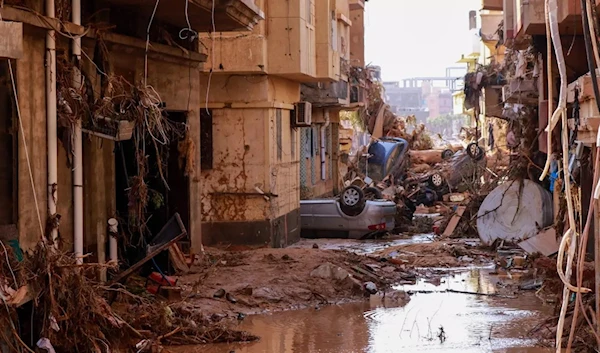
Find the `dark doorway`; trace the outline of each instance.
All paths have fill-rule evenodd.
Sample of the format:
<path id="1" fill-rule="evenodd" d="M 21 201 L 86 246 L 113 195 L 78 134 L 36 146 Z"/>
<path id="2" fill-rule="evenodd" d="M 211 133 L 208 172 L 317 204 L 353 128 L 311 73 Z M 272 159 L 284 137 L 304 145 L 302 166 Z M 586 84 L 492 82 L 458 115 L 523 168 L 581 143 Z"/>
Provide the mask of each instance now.
<path id="1" fill-rule="evenodd" d="M 0 227 L 4 237 L 9 233 L 16 233 L 17 213 L 17 175 L 16 171 L 17 151 L 16 142 L 17 144 L 15 122 L 15 107 L 8 63 L 5 59 L 0 62 Z M 17 235 L 12 234 L 11 239 Z"/>
<path id="2" fill-rule="evenodd" d="M 132 264 L 145 256 L 145 247 L 160 231 L 167 222 L 175 213 L 179 213 L 184 226 L 189 230 L 190 211 L 189 206 L 189 179 L 185 174 L 185 165 L 180 164 L 179 142 L 185 137 L 185 130 L 187 115 L 182 112 L 167 112 L 170 127 L 169 144 L 155 143 L 152 136 L 146 135 L 144 139 L 145 147 L 138 134 L 137 144 L 134 139 L 117 143 L 115 151 L 116 175 L 116 191 L 117 211 L 122 220 L 127 237 L 131 242 L 125 252 L 126 259 Z M 129 210 L 132 204 L 128 193 L 133 183 L 133 178 L 139 174 L 136 152 L 136 148 L 144 148 L 147 159 L 147 172 L 145 180 L 148 192 L 146 211 L 144 215 L 146 225 L 141 232 L 136 219 L 130 219 Z M 166 253 L 155 259 L 162 271 L 166 271 L 167 255 Z"/>

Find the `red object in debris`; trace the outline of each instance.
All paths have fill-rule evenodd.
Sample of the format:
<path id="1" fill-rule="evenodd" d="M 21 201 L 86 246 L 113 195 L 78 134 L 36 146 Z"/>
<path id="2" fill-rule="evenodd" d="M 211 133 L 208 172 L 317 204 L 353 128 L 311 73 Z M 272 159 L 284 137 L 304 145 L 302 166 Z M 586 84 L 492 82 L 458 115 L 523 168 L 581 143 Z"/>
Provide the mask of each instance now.
<path id="1" fill-rule="evenodd" d="M 434 225 L 433 227 L 433 231 L 435 235 L 439 235 L 441 234 L 440 227 L 438 225 Z"/>
<path id="2" fill-rule="evenodd" d="M 160 286 L 175 286 L 177 281 L 177 279 L 173 277 L 169 276 L 164 276 L 161 274 L 157 272 L 153 272 L 149 275 L 148 279 L 153 282 L 159 285 Z"/>
<path id="3" fill-rule="evenodd" d="M 373 231 L 380 230 L 385 230 L 386 226 L 386 224 L 384 223 L 380 223 L 382 224 L 372 225 L 368 226 L 368 229 Z"/>

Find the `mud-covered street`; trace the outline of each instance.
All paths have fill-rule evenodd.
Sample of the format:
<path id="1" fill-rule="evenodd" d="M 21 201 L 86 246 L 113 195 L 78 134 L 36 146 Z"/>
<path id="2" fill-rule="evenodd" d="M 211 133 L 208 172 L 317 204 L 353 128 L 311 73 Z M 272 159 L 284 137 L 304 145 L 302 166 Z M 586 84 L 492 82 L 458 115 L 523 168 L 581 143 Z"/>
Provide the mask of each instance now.
<path id="1" fill-rule="evenodd" d="M 392 239 L 361 241 L 320 239 L 316 241 L 305 240 L 290 248 L 224 252 L 215 252 L 217 264 L 211 269 L 216 275 L 203 274 L 203 289 L 186 301 L 229 327 L 261 337 L 257 342 L 169 348 L 172 352 L 248 353 L 279 352 L 283 353 L 302 352 L 429 352 L 550 352 L 540 347 L 544 342 L 531 333 L 542 320 L 551 314 L 553 306 L 545 303 L 535 290 L 523 290 L 527 285 L 543 279 L 531 266 L 507 270 L 495 264 L 495 255 L 478 245 L 476 238 L 459 242 L 434 240 L 433 233 Z M 349 270 L 361 282 L 381 277 L 379 292 L 371 295 L 358 285 L 350 286 L 333 278 L 315 278 L 314 270 L 324 263 L 330 263 Z M 212 296 L 222 287 L 235 297 L 236 302 Z M 350 270 L 356 266 L 363 267 L 368 276 Z"/>

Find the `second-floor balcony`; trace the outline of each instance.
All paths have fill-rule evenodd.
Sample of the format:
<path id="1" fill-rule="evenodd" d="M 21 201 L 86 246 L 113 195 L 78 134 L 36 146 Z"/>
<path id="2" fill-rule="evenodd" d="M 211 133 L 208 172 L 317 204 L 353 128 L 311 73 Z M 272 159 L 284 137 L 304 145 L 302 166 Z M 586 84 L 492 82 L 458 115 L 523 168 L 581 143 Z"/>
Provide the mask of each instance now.
<path id="1" fill-rule="evenodd" d="M 213 32 L 213 24 L 216 32 L 251 30 L 257 23 L 265 18 L 263 11 L 255 4 L 254 0 L 213 0 L 188 0 L 187 17 L 193 30 L 200 32 Z M 161 0 L 158 4 L 155 14 L 155 20 L 182 28 L 187 28 L 186 11 L 186 1 L 176 0 Z M 156 4 L 156 0 L 106 0 L 106 3 L 140 13 L 151 15 Z"/>

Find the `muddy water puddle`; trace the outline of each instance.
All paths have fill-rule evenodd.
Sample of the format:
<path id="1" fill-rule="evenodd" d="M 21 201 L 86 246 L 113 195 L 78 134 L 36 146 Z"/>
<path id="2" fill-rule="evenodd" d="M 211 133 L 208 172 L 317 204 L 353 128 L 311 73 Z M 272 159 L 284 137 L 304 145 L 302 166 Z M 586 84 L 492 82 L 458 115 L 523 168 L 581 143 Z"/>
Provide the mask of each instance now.
<path id="1" fill-rule="evenodd" d="M 238 325 L 239 329 L 248 331 L 261 337 L 260 341 L 248 344 L 214 345 L 191 348 L 187 347 L 175 352 L 240 353 L 342 353 L 433 352 L 476 352 L 539 353 L 552 351 L 535 347 L 536 341 L 528 337 L 528 333 L 542 315 L 547 314 L 549 309 L 530 293 L 519 293 L 518 298 L 506 296 L 500 297 L 448 292 L 448 290 L 482 293 L 494 295 L 503 279 L 490 275 L 487 269 L 476 269 L 447 275 L 434 282 L 422 280 L 415 285 L 400 286 L 396 289 L 415 293 L 410 296 L 410 301 L 404 305 L 394 304 L 375 296 L 368 302 L 350 304 L 248 317 Z"/>
<path id="2" fill-rule="evenodd" d="M 343 250 L 355 253 L 361 255 L 367 255 L 384 249 L 389 247 L 402 245 L 422 243 L 431 243 L 434 239 L 434 234 L 422 234 L 409 237 L 396 236 L 392 238 L 364 240 L 340 239 L 303 239 L 289 248 L 312 248 L 315 243 L 320 249 L 329 250 Z"/>

